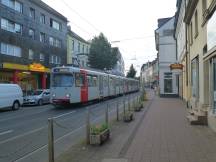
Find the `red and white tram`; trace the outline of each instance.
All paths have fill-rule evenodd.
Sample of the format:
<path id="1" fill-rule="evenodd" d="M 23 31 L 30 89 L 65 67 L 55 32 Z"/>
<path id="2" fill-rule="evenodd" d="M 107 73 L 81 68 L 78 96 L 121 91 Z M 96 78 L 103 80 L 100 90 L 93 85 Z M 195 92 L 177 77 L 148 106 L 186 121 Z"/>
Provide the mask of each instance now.
<path id="1" fill-rule="evenodd" d="M 73 67 L 67 67 L 57 67 L 52 69 L 51 76 L 51 89 L 50 87 L 51 95 L 51 103 L 58 105 L 66 104 L 79 103 L 84 103 L 89 101 L 103 98 L 113 96 L 121 95 L 125 93 L 135 92 L 139 90 L 139 80 L 131 79 L 123 77 L 95 71 Z"/>

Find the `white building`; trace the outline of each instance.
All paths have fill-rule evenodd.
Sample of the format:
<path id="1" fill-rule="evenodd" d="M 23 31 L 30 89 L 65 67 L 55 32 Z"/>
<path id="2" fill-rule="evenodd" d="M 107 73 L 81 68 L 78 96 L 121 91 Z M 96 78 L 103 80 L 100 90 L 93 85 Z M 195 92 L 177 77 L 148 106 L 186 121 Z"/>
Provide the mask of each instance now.
<path id="1" fill-rule="evenodd" d="M 183 98 L 186 102 L 188 94 L 187 93 L 188 77 L 186 71 L 187 73 L 188 69 L 187 63 L 188 57 L 186 53 L 187 49 L 186 48 L 186 25 L 184 21 L 185 11 L 185 1 L 181 0 L 177 0 L 177 6 L 176 4 L 177 10 L 175 18 L 175 38 L 177 42 L 177 59 L 178 63 L 183 65 L 183 69 L 179 76 L 179 96 Z"/>
<path id="2" fill-rule="evenodd" d="M 158 57 L 159 65 L 158 63 L 159 73 L 159 87 L 160 91 L 159 92 L 161 97 L 172 96 L 178 96 L 178 81 L 179 75 L 174 72 L 170 70 L 170 65 L 177 62 L 176 47 L 176 41 L 174 38 L 174 25 L 175 17 L 170 17 L 172 18 L 166 18 L 158 19 L 158 29 L 155 30 L 155 34 L 156 48 L 158 52 Z"/>
<path id="3" fill-rule="evenodd" d="M 118 60 L 112 71 L 112 73 L 118 75 L 125 76 L 124 71 L 125 73 L 125 67 L 124 60 L 121 53 L 118 48 L 119 47 L 113 47 L 112 50 L 116 50 L 116 52 Z"/>
<path id="4" fill-rule="evenodd" d="M 78 67 L 77 63 L 78 61 L 79 66 L 84 68 L 88 67 L 88 59 L 90 48 L 90 43 L 85 40 L 71 30 L 69 26 L 68 28 L 67 45 L 67 64 L 77 65 Z"/>

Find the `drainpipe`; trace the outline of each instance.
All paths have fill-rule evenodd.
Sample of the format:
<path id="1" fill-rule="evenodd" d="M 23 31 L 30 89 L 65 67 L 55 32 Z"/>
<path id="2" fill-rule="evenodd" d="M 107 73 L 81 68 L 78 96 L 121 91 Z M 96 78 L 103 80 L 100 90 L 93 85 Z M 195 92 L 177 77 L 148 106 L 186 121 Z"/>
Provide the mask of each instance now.
<path id="1" fill-rule="evenodd" d="M 185 22 L 185 39 L 186 37 L 185 41 L 186 55 L 186 70 L 185 68 L 186 74 L 186 79 L 187 93 L 187 102 L 186 100 L 188 109 L 189 107 L 189 103 L 188 99 L 189 95 L 188 90 L 189 74 L 188 70 L 189 70 L 188 62 L 189 56 L 188 46 L 186 45 L 188 45 L 187 36 L 188 34 L 187 25 Z M 186 9 L 187 5 L 186 7 L 187 0 L 185 0 L 185 11 L 186 13 Z"/>

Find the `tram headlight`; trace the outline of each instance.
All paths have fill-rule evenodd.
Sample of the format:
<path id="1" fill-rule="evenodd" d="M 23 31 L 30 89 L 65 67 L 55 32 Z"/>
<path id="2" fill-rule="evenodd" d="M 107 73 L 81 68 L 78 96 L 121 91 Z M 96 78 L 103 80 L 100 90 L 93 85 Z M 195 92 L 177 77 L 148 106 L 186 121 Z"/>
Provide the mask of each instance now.
<path id="1" fill-rule="evenodd" d="M 53 94 L 52 97 L 56 97 L 56 94 Z"/>
<path id="2" fill-rule="evenodd" d="M 70 94 L 66 94 L 66 97 L 69 98 L 70 98 Z"/>

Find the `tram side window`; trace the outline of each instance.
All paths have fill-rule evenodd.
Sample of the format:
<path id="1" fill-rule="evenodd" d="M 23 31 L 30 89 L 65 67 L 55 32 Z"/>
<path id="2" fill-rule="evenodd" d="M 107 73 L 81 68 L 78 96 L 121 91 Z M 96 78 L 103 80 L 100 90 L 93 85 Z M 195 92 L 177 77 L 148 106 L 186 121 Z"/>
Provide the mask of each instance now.
<path id="1" fill-rule="evenodd" d="M 87 78 L 88 87 L 92 87 L 92 77 L 88 75 Z"/>
<path id="2" fill-rule="evenodd" d="M 96 76 L 93 76 L 93 87 L 97 87 L 97 80 L 98 80 Z"/>
<path id="3" fill-rule="evenodd" d="M 107 87 L 108 85 L 108 81 L 106 76 L 104 76 L 103 80 L 104 78 L 104 87 Z"/>
<path id="4" fill-rule="evenodd" d="M 81 73 L 76 73 L 75 76 L 75 81 L 76 87 L 80 87 L 84 85 L 84 79 L 85 81 L 84 76 L 85 75 L 79 74 Z"/>

